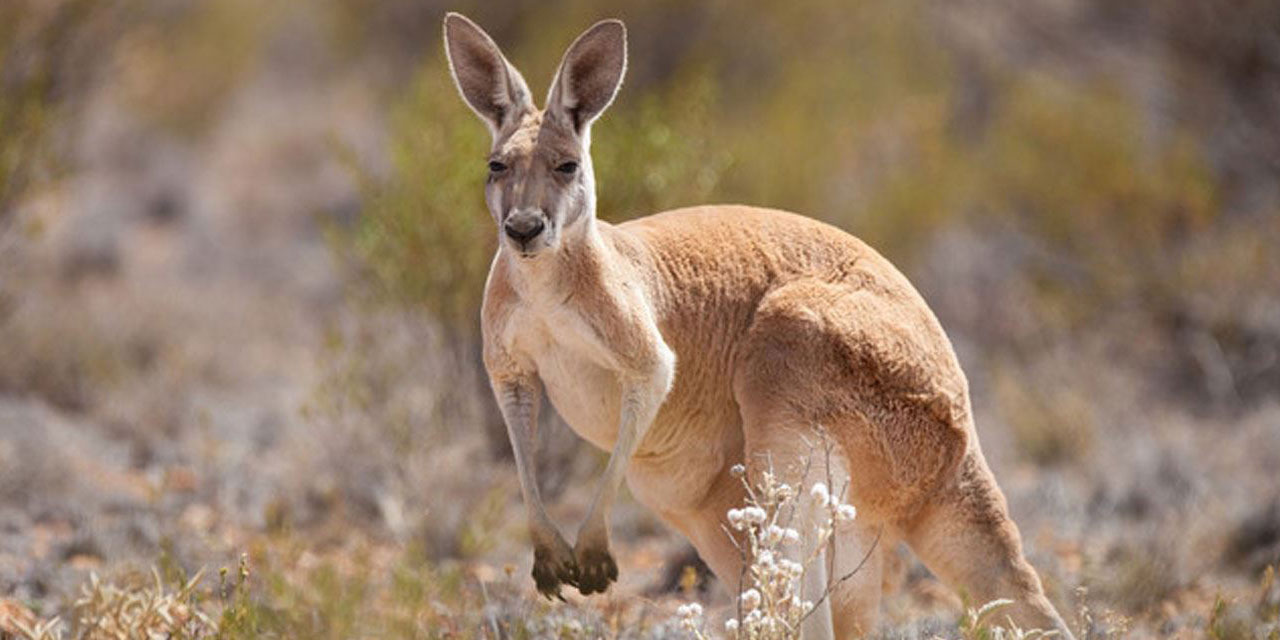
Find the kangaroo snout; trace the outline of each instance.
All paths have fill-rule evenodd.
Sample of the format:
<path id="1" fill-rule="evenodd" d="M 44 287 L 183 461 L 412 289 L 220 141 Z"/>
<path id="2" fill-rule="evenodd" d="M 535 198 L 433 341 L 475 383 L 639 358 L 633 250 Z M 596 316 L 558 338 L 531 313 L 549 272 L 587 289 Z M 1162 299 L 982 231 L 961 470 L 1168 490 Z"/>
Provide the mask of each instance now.
<path id="1" fill-rule="evenodd" d="M 522 250 L 526 247 L 527 243 L 542 233 L 545 228 L 543 217 L 538 212 L 530 210 L 521 210 L 511 214 L 504 223 L 503 227 L 506 235 L 518 244 Z"/>

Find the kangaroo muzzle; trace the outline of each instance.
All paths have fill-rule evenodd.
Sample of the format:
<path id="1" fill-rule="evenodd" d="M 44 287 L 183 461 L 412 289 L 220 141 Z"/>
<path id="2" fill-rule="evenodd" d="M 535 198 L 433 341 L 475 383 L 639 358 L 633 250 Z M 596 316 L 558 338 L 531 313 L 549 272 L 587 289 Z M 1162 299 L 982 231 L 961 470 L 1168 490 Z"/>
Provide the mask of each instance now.
<path id="1" fill-rule="evenodd" d="M 510 214 L 503 225 L 504 233 L 523 250 L 529 247 L 530 242 L 542 234 L 546 227 L 543 216 L 535 210 L 520 210 Z"/>

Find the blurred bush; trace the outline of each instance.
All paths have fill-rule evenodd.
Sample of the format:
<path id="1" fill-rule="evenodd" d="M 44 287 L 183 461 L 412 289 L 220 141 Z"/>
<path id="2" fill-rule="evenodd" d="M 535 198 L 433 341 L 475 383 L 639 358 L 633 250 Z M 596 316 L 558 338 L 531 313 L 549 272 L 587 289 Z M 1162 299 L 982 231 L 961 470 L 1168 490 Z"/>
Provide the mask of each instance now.
<path id="1" fill-rule="evenodd" d="M 215 2 L 190 2 L 168 7 L 151 3 L 138 3 L 137 11 L 142 19 L 129 30 L 115 49 L 117 76 L 128 107 L 136 114 L 157 125 L 161 130 L 184 136 L 197 135 L 214 122 L 245 78 L 269 41 L 270 29 L 288 4 L 274 3 L 264 4 L 243 0 L 222 0 Z"/>
<path id="2" fill-rule="evenodd" d="M 29 265 L 21 258 L 43 231 L 40 220 L 30 215 L 20 221 L 17 212 L 27 199 L 50 187 L 68 169 L 68 128 L 93 63 L 88 51 L 111 41 L 115 13 L 89 0 L 16 0 L 0 4 L 0 352 L 0 393 L 34 394 L 64 408 L 81 409 L 90 403 L 91 387 L 102 380 L 116 377 L 121 362 L 130 360 L 128 339 L 111 342 L 91 331 L 67 331 L 72 321 L 82 326 L 84 321 L 22 307 L 19 294 L 34 278 Z"/>
<path id="3" fill-rule="evenodd" d="M 355 252 L 369 270 L 370 280 L 387 299 L 410 305 L 421 305 L 442 322 L 446 330 L 463 340 L 472 340 L 478 331 L 478 307 L 488 266 L 496 245 L 494 228 L 483 202 L 484 173 L 477 168 L 487 134 L 468 111 L 449 108 L 457 98 L 446 70 L 431 64 L 416 80 L 391 116 L 391 178 L 366 188 L 367 198 L 360 221 L 350 239 Z M 463 161 L 463 152 L 469 152 L 474 162 Z"/>
<path id="4" fill-rule="evenodd" d="M 0 139 L 0 209 L 7 210 L 8 206 L 24 189 L 35 167 L 39 165 L 43 151 L 38 145 L 46 131 L 47 108 L 42 99 L 39 79 L 19 79 L 3 82 L 6 86 L 0 90 L 0 131 L 6 132 Z M 7 24 L 6 19 L 0 15 L 0 24 Z"/>
<path id="5" fill-rule="evenodd" d="M 49 140 L 57 107 L 59 70 L 63 63 L 62 47 L 80 24 L 87 2 L 62 2 L 40 7 L 38 2 L 16 0 L 0 6 L 0 223 L 7 221 L 12 206 L 34 179 L 51 168 L 55 156 Z"/>

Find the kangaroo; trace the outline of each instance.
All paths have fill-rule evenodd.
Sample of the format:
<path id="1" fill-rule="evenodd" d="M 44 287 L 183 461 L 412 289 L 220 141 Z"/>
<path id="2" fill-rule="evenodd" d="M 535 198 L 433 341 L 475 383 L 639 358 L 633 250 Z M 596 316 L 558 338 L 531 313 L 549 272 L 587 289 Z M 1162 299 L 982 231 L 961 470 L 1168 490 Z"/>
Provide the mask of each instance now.
<path id="1" fill-rule="evenodd" d="M 605 592 L 619 573 L 609 549 L 609 511 L 624 477 L 636 499 L 689 539 L 719 579 L 731 589 L 739 588 L 744 559 L 727 529 L 727 510 L 744 505 L 745 490 L 732 467 L 797 466 L 819 438 L 833 443 L 834 463 L 860 516 L 838 530 L 821 564 L 837 577 L 868 558 L 851 579 L 835 582 L 803 629 L 806 637 L 847 637 L 876 631 L 884 559 L 874 549 L 904 540 L 935 574 L 979 604 L 998 598 L 1013 598 L 1012 617 L 1020 625 L 1068 632 L 1022 552 L 1020 535 L 978 444 L 965 376 L 937 319 L 907 279 L 872 248 L 839 229 L 793 213 L 734 205 L 703 206 L 669 211 L 615 225 L 597 219 L 590 127 L 612 102 L 626 73 L 627 49 L 624 23 L 605 19 L 581 34 L 564 54 L 543 109 L 536 108 L 524 79 L 485 32 L 462 15 L 450 13 L 444 19 L 444 43 L 451 72 L 462 97 L 493 134 L 484 197 L 500 235 L 482 304 L 484 363 L 510 436 L 534 550 L 532 576 L 540 593 L 552 598 L 566 584 L 586 595 Z M 611 454 L 584 522 L 571 546 L 544 510 L 531 459 L 542 389 L 575 433 Z M 806 599 L 818 595 L 806 579 Z"/>

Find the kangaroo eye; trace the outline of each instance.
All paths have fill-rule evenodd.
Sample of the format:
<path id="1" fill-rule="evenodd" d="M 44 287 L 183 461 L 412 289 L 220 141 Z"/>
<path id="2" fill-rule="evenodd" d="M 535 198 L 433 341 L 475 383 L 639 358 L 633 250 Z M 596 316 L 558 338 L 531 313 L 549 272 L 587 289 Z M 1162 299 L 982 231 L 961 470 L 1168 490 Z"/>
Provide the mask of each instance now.
<path id="1" fill-rule="evenodd" d="M 489 170 L 493 173 L 500 173 L 506 170 L 508 167 L 507 165 L 501 162 L 497 161 L 489 161 L 488 166 Z"/>
<path id="2" fill-rule="evenodd" d="M 561 164 L 556 167 L 555 170 L 563 174 L 572 174 L 576 172 L 578 168 L 578 162 L 569 161 Z"/>

